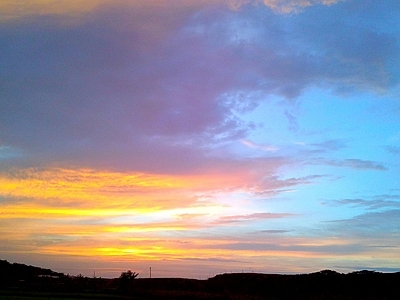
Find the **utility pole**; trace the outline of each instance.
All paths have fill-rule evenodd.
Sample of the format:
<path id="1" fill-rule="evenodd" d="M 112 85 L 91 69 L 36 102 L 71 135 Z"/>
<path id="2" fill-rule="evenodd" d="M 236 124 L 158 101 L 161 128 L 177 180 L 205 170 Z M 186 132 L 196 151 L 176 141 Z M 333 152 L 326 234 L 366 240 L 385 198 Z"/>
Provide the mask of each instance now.
<path id="1" fill-rule="evenodd" d="M 152 278 L 151 267 L 150 268 L 150 280 Z"/>

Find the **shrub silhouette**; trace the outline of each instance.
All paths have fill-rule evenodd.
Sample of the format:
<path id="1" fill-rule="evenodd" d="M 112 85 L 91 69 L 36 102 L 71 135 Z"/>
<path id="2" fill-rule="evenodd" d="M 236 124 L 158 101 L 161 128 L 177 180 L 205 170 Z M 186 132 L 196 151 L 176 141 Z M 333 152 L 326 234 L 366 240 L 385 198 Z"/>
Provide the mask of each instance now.
<path id="1" fill-rule="evenodd" d="M 135 278 L 139 275 L 139 273 L 133 272 L 130 270 L 126 271 L 128 272 L 122 272 L 119 278 L 120 284 L 121 289 L 125 292 L 131 292 L 133 288 L 133 282 Z"/>

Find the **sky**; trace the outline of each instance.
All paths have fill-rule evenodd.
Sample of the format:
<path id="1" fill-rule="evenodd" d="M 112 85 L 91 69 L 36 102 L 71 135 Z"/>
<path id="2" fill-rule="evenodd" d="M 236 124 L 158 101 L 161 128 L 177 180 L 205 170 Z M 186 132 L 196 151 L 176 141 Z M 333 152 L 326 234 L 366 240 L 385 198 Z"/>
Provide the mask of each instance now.
<path id="1" fill-rule="evenodd" d="M 287 274 L 307 273 L 327 269 L 345 273 L 365 269 L 386 272 L 400 272 L 400 2 L 396 0 L 105 0 L 0 0 L 0 259 L 44 267 L 73 275 L 116 277 L 128 269 L 148 278 L 151 266 L 153 277 L 180 277 L 204 279 L 226 272 L 253 272 Z"/>

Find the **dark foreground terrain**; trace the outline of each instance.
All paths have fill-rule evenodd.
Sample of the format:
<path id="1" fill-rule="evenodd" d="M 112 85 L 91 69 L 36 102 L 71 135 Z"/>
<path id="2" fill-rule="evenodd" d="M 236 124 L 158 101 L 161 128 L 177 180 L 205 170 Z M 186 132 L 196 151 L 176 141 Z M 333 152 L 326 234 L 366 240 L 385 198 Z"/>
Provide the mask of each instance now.
<path id="1" fill-rule="evenodd" d="M 145 300 L 149 299 L 164 300 L 170 299 L 189 300 L 211 299 L 215 300 L 232 299 L 240 300 L 245 299 L 253 300 L 264 299 L 400 299 L 400 273 L 382 273 L 370 271 L 362 271 L 345 274 L 341 274 L 334 271 L 327 270 L 309 274 L 297 275 L 282 275 L 247 273 L 226 274 L 218 275 L 207 280 L 201 280 L 174 278 L 164 278 L 142 279 L 135 278 L 135 273 L 123 273 L 120 278 L 111 279 L 91 278 L 80 276 L 71 276 L 36 267 L 19 264 L 12 264 L 0 260 L 0 299 L 9 300 L 13 299 L 32 300 L 52 299 L 57 300 L 93 299 L 112 300 L 120 299 L 124 300 L 131 299 Z"/>

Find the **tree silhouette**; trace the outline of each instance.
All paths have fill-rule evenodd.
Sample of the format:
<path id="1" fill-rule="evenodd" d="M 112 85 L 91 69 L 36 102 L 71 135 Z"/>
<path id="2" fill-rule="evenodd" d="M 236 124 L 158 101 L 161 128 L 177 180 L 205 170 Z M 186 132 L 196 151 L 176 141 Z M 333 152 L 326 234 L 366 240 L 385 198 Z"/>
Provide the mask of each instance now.
<path id="1" fill-rule="evenodd" d="M 122 272 L 119 278 L 120 282 L 121 288 L 124 292 L 128 292 L 132 291 L 133 286 L 133 282 L 135 278 L 139 275 L 139 273 L 133 272 L 130 270 L 126 271 L 128 272 Z"/>

